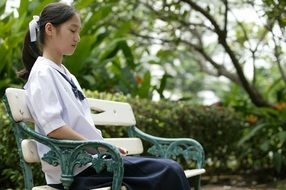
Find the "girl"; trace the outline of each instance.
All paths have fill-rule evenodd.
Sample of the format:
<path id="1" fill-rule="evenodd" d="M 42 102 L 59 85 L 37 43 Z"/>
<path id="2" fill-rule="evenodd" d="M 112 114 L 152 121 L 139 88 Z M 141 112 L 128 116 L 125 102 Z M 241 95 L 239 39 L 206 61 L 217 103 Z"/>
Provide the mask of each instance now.
<path id="1" fill-rule="evenodd" d="M 25 86 L 27 103 L 33 118 L 34 118 L 36 131 L 47 136 L 58 139 L 81 140 L 103 140 L 100 130 L 95 127 L 90 114 L 90 108 L 81 88 L 76 79 L 67 69 L 62 63 L 63 56 L 73 54 L 80 39 L 81 22 L 79 14 L 72 7 L 62 3 L 53 3 L 46 6 L 39 17 L 35 16 L 33 20 L 29 23 L 29 30 L 25 38 L 22 54 L 22 58 L 25 69 L 20 72 L 20 76 L 27 80 Z M 123 183 L 129 190 L 190 190 L 188 182 L 182 169 L 179 164 L 174 161 L 165 159 L 130 157 L 126 156 L 124 158 L 124 174 Z M 98 174 L 92 167 L 84 167 L 75 169 L 75 179 L 71 188 L 80 190 L 89 189 L 110 185 L 112 182 L 112 175 L 107 172 L 102 172 Z M 43 161 L 41 161 L 42 169 L 45 174 L 46 181 L 48 185 L 58 189 L 63 189 L 60 179 L 61 172 L 59 167 L 54 167 Z M 50 150 L 45 145 L 38 143 L 38 151 L 41 157 Z M 119 149 L 121 153 L 125 153 L 123 149 Z"/>

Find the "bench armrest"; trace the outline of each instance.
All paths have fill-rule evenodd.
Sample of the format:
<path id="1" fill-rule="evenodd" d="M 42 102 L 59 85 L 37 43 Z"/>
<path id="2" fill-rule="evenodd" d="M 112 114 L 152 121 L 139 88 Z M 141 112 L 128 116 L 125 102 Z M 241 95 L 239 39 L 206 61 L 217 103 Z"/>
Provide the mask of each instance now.
<path id="1" fill-rule="evenodd" d="M 148 153 L 149 153 L 157 157 L 167 158 L 172 159 L 174 159 L 180 155 L 184 155 L 183 156 L 186 161 L 192 160 L 196 161 L 196 168 L 203 168 L 204 164 L 204 158 L 205 160 L 204 152 L 203 148 L 201 144 L 195 140 L 190 138 L 164 138 L 158 137 L 145 133 L 139 129 L 135 126 L 131 126 L 129 129 L 129 136 L 136 137 L 138 137 L 152 144 L 152 146 L 148 149 Z"/>
<path id="2" fill-rule="evenodd" d="M 62 171 L 61 180 L 63 185 L 65 189 L 69 189 L 69 187 L 73 181 L 73 171 L 76 166 L 84 166 L 90 163 L 93 168 L 98 172 L 105 168 L 109 171 L 113 173 L 112 189 L 120 190 L 124 171 L 123 164 L 123 160 L 117 147 L 104 141 L 83 141 L 63 140 L 59 140 L 47 137 L 36 132 L 25 125 L 25 123 L 19 122 L 18 126 L 21 132 L 26 136 L 48 146 L 51 150 L 44 155 L 41 159 L 54 166 L 60 165 Z M 93 149 L 94 155 L 87 153 L 87 149 Z"/>

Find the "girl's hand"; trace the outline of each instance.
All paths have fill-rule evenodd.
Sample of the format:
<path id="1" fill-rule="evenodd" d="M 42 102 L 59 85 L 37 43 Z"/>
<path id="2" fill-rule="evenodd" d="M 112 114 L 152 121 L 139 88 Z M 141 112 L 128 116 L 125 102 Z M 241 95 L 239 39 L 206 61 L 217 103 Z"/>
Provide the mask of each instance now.
<path id="1" fill-rule="evenodd" d="M 126 156 L 128 154 L 128 150 L 124 148 L 120 147 L 118 147 L 119 151 L 122 156 Z"/>
<path id="2" fill-rule="evenodd" d="M 129 153 L 128 152 L 125 148 L 119 147 L 117 147 L 121 155 L 121 156 L 125 156 Z M 98 152 L 96 150 L 90 147 L 88 148 L 87 149 L 88 153 L 92 154 L 96 154 Z M 106 152 L 106 149 L 101 147 L 99 147 L 98 150 L 103 153 Z"/>

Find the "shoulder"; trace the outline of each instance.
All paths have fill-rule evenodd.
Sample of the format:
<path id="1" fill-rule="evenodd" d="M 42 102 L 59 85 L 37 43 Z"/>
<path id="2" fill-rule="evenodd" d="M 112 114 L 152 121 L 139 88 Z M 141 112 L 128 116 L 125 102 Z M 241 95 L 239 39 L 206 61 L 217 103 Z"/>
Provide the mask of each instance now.
<path id="1" fill-rule="evenodd" d="M 46 72 L 48 73 L 52 71 L 53 68 L 49 65 L 47 60 L 42 58 L 43 57 L 38 57 L 31 70 L 31 74 L 40 73 L 40 74 L 44 74 Z"/>
<path id="2" fill-rule="evenodd" d="M 31 70 L 29 78 L 38 77 L 49 77 L 53 79 L 57 79 L 59 77 L 59 73 L 60 67 L 50 60 L 46 58 L 42 57 L 39 56 L 36 61 L 32 69 Z"/>
<path id="3" fill-rule="evenodd" d="M 48 64 L 47 63 L 45 59 L 41 59 L 39 56 L 31 70 L 28 80 L 25 86 L 29 85 L 32 83 L 43 83 L 43 85 L 47 84 L 47 83 L 51 84 L 51 82 L 55 80 L 55 69 Z"/>

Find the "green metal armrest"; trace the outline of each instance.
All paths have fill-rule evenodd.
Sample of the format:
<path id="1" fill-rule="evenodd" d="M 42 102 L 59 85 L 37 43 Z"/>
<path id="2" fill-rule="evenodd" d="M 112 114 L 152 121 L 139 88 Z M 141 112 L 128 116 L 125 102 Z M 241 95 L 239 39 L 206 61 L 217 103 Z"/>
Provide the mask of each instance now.
<path id="1" fill-rule="evenodd" d="M 205 173 L 205 169 L 203 169 L 205 157 L 203 148 L 200 143 L 193 139 L 189 138 L 163 138 L 150 135 L 140 130 L 135 126 L 131 126 L 128 131 L 130 137 L 137 137 L 142 139 L 152 144 L 152 146 L 148 149 L 148 153 L 149 153 L 157 157 L 172 159 L 176 159 L 178 156 L 183 155 L 184 159 L 188 162 L 190 159 L 196 161 L 196 169 L 187 170 L 195 175 L 190 175 L 195 190 L 200 190 L 201 186 L 200 181 L 201 174 Z M 186 177 L 187 175 L 185 170 Z"/>
<path id="2" fill-rule="evenodd" d="M 72 184 L 74 175 L 73 173 L 75 166 L 84 166 L 89 163 L 99 172 L 106 168 L 108 171 L 113 173 L 112 189 L 120 190 L 124 171 L 122 158 L 117 147 L 114 146 L 103 141 L 81 141 L 63 140 L 59 140 L 47 137 L 40 134 L 36 132 L 28 127 L 22 121 L 16 125 L 18 133 L 23 133 L 24 136 L 31 138 L 48 146 L 51 150 L 43 156 L 43 158 L 41 159 L 54 166 L 60 165 L 62 171 L 61 180 L 63 185 L 65 189 L 69 189 L 70 185 Z M 87 153 L 87 148 L 92 148 L 95 152 L 97 156 L 93 156 Z M 103 158 L 103 155 L 108 155 L 108 159 Z"/>
<path id="3" fill-rule="evenodd" d="M 129 129 L 129 136 L 136 137 L 138 137 L 152 144 L 154 146 L 152 146 L 148 149 L 148 153 L 149 153 L 157 157 L 165 158 L 174 159 L 180 155 L 184 155 L 183 156 L 186 161 L 192 160 L 196 161 L 196 168 L 203 168 L 204 164 L 204 158 L 205 160 L 204 152 L 203 148 L 200 143 L 193 139 L 189 138 L 164 138 L 153 136 L 142 131 L 135 126 L 131 126 Z"/>

